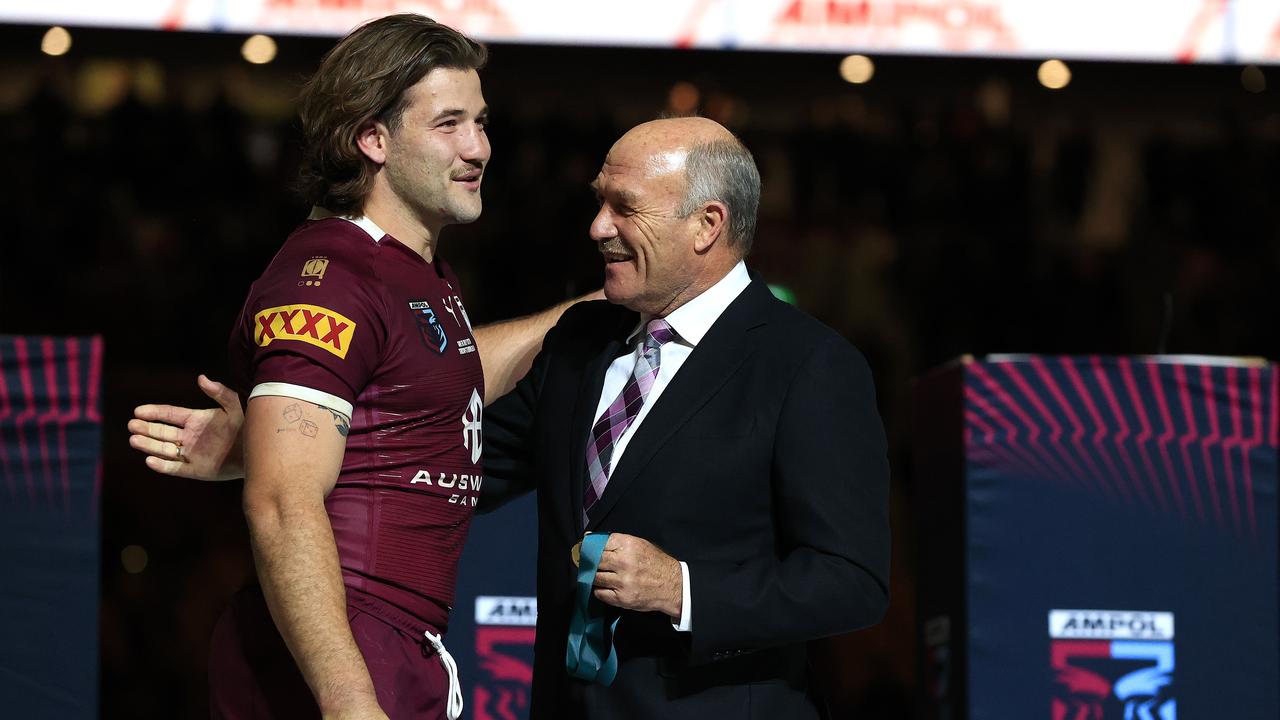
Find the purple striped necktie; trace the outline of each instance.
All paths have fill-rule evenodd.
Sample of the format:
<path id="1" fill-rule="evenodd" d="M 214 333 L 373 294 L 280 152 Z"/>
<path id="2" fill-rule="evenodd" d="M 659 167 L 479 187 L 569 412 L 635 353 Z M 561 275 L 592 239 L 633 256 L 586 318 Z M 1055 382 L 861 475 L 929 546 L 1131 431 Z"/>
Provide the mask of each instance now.
<path id="1" fill-rule="evenodd" d="M 614 448 L 638 415 L 657 377 L 660 367 L 660 347 L 676 338 L 676 334 L 665 320 L 653 319 L 647 325 L 642 353 L 627 384 L 592 427 L 591 438 L 586 455 L 589 483 L 584 492 L 583 511 L 585 515 L 603 493 L 611 472 L 610 463 Z"/>

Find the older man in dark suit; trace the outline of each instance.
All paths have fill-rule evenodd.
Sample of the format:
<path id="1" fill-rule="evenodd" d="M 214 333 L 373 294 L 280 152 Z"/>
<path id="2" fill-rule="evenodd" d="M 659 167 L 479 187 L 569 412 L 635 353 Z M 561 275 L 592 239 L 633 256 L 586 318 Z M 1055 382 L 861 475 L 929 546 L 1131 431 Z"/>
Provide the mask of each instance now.
<path id="1" fill-rule="evenodd" d="M 775 298 L 744 266 L 754 231 L 761 182 L 751 154 L 728 130 L 705 118 L 680 118 L 646 122 L 615 143 L 593 185 L 601 205 L 589 231 L 605 261 L 605 302 L 582 303 L 570 309 L 548 335 L 530 373 L 486 412 L 484 504 L 495 505 L 525 490 L 539 491 L 538 603 L 533 708 L 534 718 L 810 718 L 820 714 L 806 672 L 805 641 L 872 625 L 886 611 L 889 558 L 886 446 L 870 373 L 861 355 L 837 333 Z M 595 577 L 594 596 L 621 614 L 613 640 L 619 663 L 610 686 L 573 679 L 564 671 L 576 573 L 571 551 L 586 533 L 610 533 Z"/>
<path id="2" fill-rule="evenodd" d="M 820 714 L 806 668 L 805 641 L 869 626 L 881 617 L 888 603 L 887 449 L 869 371 L 860 353 L 832 330 L 774 297 L 744 266 L 755 227 L 760 181 L 751 153 L 726 129 L 704 118 L 654 120 L 631 130 L 612 147 L 594 184 L 601 205 L 590 231 L 605 261 L 605 301 L 573 305 L 547 335 L 528 375 L 485 411 L 483 511 L 526 491 L 539 491 L 538 615 L 532 715 L 538 719 L 815 718 Z M 223 387 L 205 383 L 223 411 L 144 405 L 130 424 L 133 445 L 151 455 L 148 465 L 167 474 L 210 479 L 237 474 L 231 446 L 239 428 L 238 403 Z M 577 576 L 572 551 L 586 533 L 610 533 L 594 579 L 594 598 L 614 609 L 617 674 L 609 685 L 574 679 L 565 668 Z M 506 373 L 491 385 L 506 388 L 517 357 L 537 342 L 498 326 L 483 346 L 486 373 Z M 554 312 L 535 322 L 514 321 L 520 328 L 547 327 Z M 187 451 L 174 461 L 175 441 Z"/>

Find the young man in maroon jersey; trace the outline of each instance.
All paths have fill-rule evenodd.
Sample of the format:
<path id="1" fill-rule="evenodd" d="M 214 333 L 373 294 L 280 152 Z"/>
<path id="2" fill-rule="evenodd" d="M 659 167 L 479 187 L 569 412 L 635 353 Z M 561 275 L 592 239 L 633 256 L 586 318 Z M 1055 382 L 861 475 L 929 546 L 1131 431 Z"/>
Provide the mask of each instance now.
<path id="1" fill-rule="evenodd" d="M 452 605 L 457 565 L 482 478 L 481 423 L 487 384 L 502 392 L 512 384 L 515 365 L 536 346 L 560 309 L 473 333 L 454 274 L 435 252 L 444 226 L 474 221 L 481 213 L 480 185 L 491 151 L 485 132 L 487 112 L 477 71 L 486 63 L 486 49 L 459 33 L 420 15 L 395 15 L 367 23 L 330 50 L 299 98 L 304 140 L 303 193 L 318 209 L 288 239 L 251 290 L 231 336 L 232 384 L 245 404 L 243 447 L 246 474 L 243 501 L 261 587 L 241 592 L 215 628 L 210 657 L 211 708 L 215 717 L 457 718 L 463 704 L 454 666 L 441 641 Z M 134 445 L 155 455 L 149 462 L 181 461 L 182 445 L 133 438 Z M 202 379 L 202 387 L 216 396 L 219 387 Z M 477 346 L 486 352 L 483 372 Z"/>
<path id="2" fill-rule="evenodd" d="M 593 186 L 602 203 L 589 232 L 606 261 L 605 302 L 584 303 L 564 314 L 524 378 L 487 412 L 484 499 L 491 506 L 518 493 L 537 489 L 539 510 L 538 611 L 530 716 L 540 719 L 822 717 L 806 660 L 806 642 L 874 624 L 888 606 L 888 458 L 869 367 L 851 344 L 823 324 L 778 300 L 746 267 L 759 199 L 759 176 L 752 155 L 727 129 L 705 118 L 676 118 L 644 123 L 627 132 L 611 149 Z M 606 686 L 566 670 L 576 599 L 578 540 L 584 531 L 609 534 L 594 575 L 594 598 L 620 609 L 611 640 L 617 663 Z M 139 418 L 157 417 L 162 424 L 130 424 L 150 442 L 189 437 L 190 467 L 152 456 L 147 463 L 162 472 L 213 479 L 236 434 L 236 399 L 221 397 L 222 411 L 138 408 Z M 155 456 L 156 445 L 138 445 Z"/>

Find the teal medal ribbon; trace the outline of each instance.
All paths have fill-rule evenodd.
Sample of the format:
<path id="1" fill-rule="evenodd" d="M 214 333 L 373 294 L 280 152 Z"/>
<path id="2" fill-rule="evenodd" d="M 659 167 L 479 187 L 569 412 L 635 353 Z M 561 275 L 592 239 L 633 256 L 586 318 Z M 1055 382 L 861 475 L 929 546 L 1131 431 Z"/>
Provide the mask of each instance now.
<path id="1" fill-rule="evenodd" d="M 601 612 L 601 602 L 593 601 L 592 590 L 599 562 L 609 537 L 609 533 L 593 533 L 585 536 L 581 544 L 566 656 L 566 668 L 570 676 L 605 686 L 611 685 L 617 673 L 617 655 L 613 643 L 613 636 L 619 617 L 609 621 Z"/>

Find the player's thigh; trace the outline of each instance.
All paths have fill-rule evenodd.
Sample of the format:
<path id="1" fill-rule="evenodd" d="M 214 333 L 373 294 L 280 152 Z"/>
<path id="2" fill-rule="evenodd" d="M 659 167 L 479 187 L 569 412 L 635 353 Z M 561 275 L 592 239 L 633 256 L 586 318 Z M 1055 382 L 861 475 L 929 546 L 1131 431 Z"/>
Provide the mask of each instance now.
<path id="1" fill-rule="evenodd" d="M 359 610 L 351 610 L 350 615 L 352 632 L 364 658 L 374 684 L 380 706 L 392 720 L 444 718 L 449 687 L 448 676 L 438 656 L 428 648 L 424 651 L 425 638 L 417 638 Z"/>

